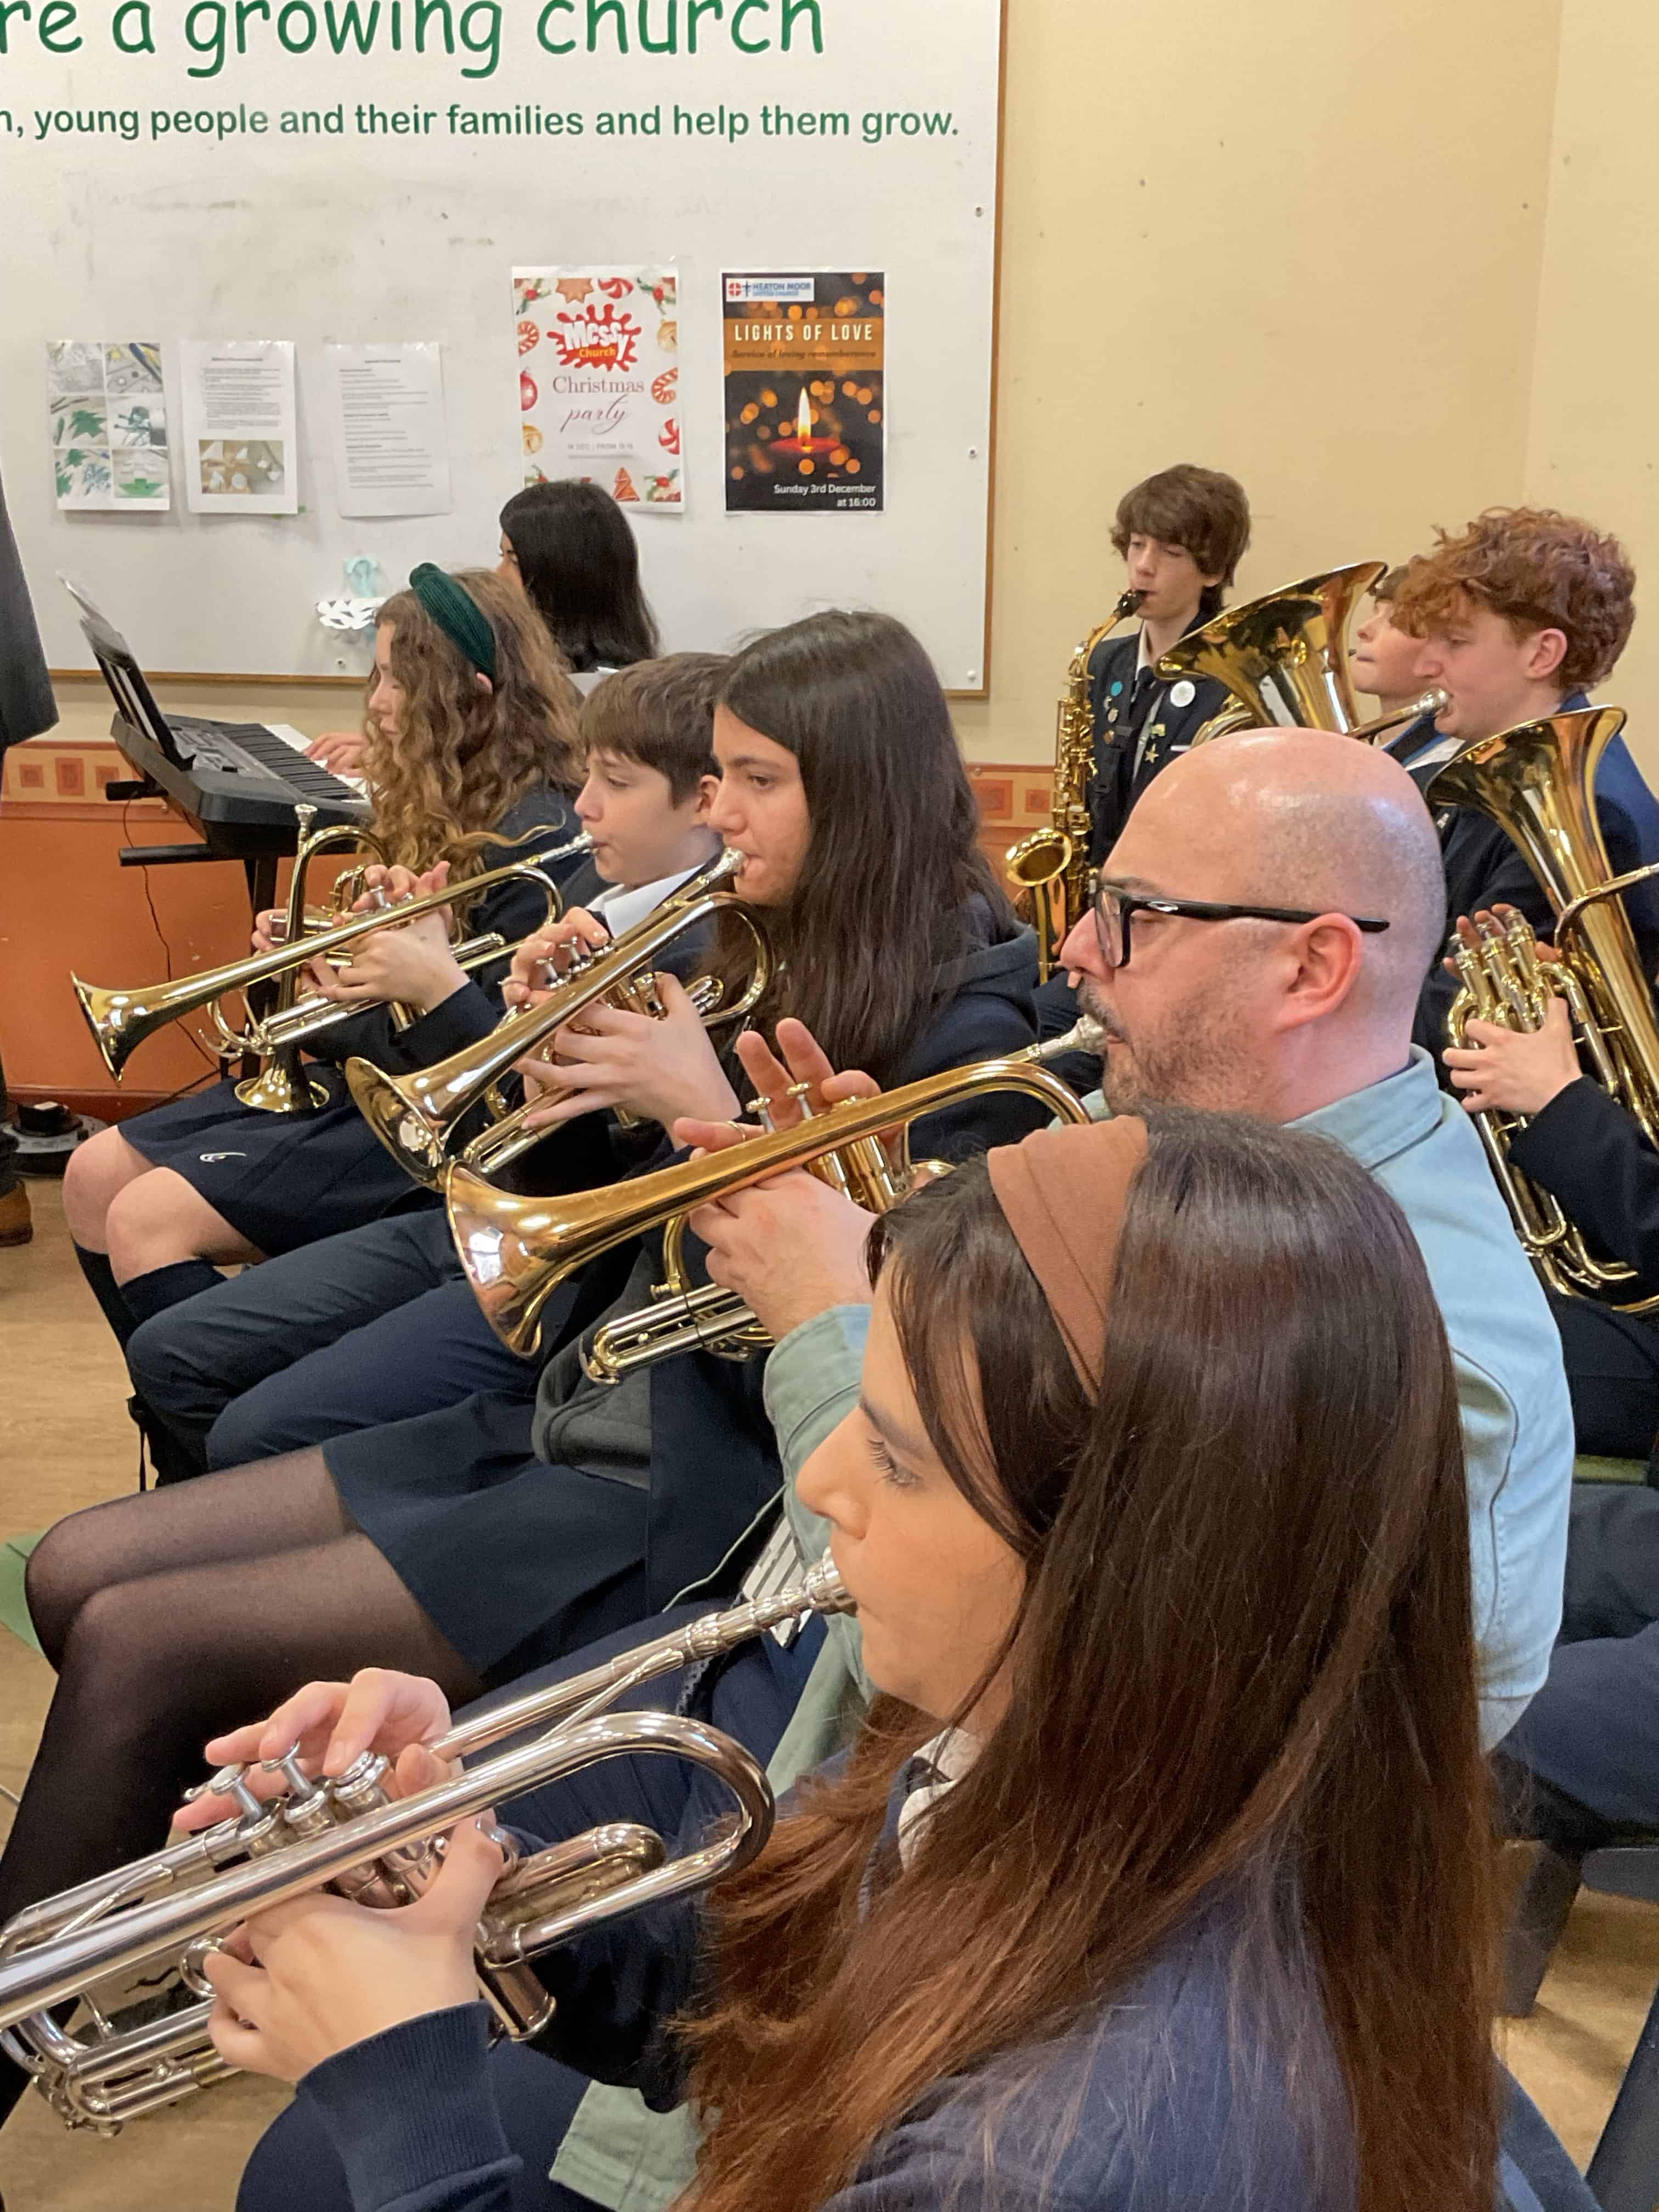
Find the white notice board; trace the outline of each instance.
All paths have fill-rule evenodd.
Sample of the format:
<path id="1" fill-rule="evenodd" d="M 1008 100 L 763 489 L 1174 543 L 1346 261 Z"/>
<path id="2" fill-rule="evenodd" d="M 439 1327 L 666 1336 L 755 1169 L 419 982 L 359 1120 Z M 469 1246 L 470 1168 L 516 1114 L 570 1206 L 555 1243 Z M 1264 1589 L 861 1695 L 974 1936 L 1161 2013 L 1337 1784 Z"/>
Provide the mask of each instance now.
<path id="1" fill-rule="evenodd" d="M 413 563 L 492 561 L 500 505 L 524 478 L 509 274 L 515 265 L 660 261 L 678 270 L 684 513 L 635 513 L 647 586 L 671 647 L 718 647 L 824 605 L 878 605 L 915 626 L 951 690 L 984 687 L 1002 0 L 330 0 L 58 1 L 9 13 L 0 70 L 0 462 L 54 665 L 90 665 L 55 570 L 71 574 L 157 670 L 258 675 L 358 673 L 362 647 L 315 623 L 314 601 L 345 592 L 344 561 L 367 552 L 399 584 Z M 172 435 L 170 511 L 58 512 L 54 497 L 45 364 L 46 342 L 97 331 L 160 334 L 175 422 L 182 341 L 293 340 L 297 351 L 297 515 L 191 513 L 182 432 Z M 720 271 L 818 268 L 885 272 L 885 507 L 880 514 L 729 514 L 725 511 Z M 422 519 L 341 517 L 325 409 L 327 344 L 440 344 L 454 507 Z"/>

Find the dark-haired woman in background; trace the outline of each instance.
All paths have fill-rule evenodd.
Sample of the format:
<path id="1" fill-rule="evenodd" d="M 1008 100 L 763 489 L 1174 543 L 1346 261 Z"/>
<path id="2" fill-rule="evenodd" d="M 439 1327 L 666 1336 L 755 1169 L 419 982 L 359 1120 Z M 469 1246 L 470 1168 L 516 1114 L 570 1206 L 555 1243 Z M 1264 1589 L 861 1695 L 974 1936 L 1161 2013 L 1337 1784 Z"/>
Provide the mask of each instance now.
<path id="1" fill-rule="evenodd" d="M 533 484 L 512 495 L 501 512 L 499 574 L 522 586 L 566 662 L 579 690 L 586 691 L 599 673 L 656 657 L 659 650 L 657 625 L 640 585 L 637 542 L 621 509 L 603 489 L 581 480 L 566 479 Z M 365 750 L 360 732 L 340 731 L 324 733 L 307 748 L 310 757 L 339 774 L 364 775 Z"/>
<path id="2" fill-rule="evenodd" d="M 500 571 L 520 582 L 574 672 L 586 677 L 655 657 L 659 650 L 656 623 L 640 586 L 638 547 L 629 521 L 611 495 L 598 485 L 577 478 L 532 483 L 509 498 L 501 512 Z"/>
<path id="3" fill-rule="evenodd" d="M 593 1930 L 538 1961 L 558 2008 L 544 2045 L 665 2104 L 689 2092 L 708 2126 L 690 2205 L 699 2212 L 1493 2212 L 1499 2084 L 1490 2047 L 1495 1893 L 1470 1621 L 1467 1516 L 1455 1385 L 1437 1306 L 1408 1225 L 1364 1168 L 1320 1138 L 1219 1116 L 1164 1115 L 1038 1134 L 922 1191 L 879 1225 L 878 1291 L 859 1405 L 800 1471 L 799 1504 L 827 1520 L 878 1698 L 847 1762 L 803 1789 L 756 1865 L 709 1898 Z M 582 2201 L 546 2179 L 569 2076 L 522 2050 L 488 2054 L 471 1943 L 500 1856 L 470 1824 L 422 1904 L 387 1917 L 325 1899 L 266 1915 L 208 1970 L 221 1996 L 214 2039 L 231 2062 L 301 2081 L 301 2096 L 254 2155 L 240 2212 L 306 2201 L 312 2212 L 568 2212 Z M 427 1751 L 448 1715 L 431 1683 L 320 1684 L 268 1724 L 271 1742 L 304 1714 L 307 1748 L 331 1771 L 372 1740 L 411 1789 L 437 1778 Z M 582 1808 L 583 1775 L 497 1809 L 520 1836 L 562 1833 Z M 267 1746 L 257 1724 L 213 1749 L 252 1759 Z M 690 1844 L 719 1803 L 704 1790 L 675 1846 Z"/>
<path id="4" fill-rule="evenodd" d="M 605 1392 L 583 1377 L 573 1343 L 517 1387 L 70 1517 L 46 1534 L 29 1563 L 28 1604 L 59 1688 L 0 1870 L 0 1918 L 64 1882 L 104 1870 L 161 1836 L 182 1788 L 198 1774 L 201 1742 L 315 1673 L 344 1674 L 372 1659 L 432 1675 L 459 1699 L 646 1616 L 691 1579 L 714 1572 L 781 1484 L 776 1444 L 761 1404 L 761 1365 L 686 1353 Z M 731 664 L 714 723 L 721 782 L 709 823 L 746 857 L 736 889 L 762 911 L 786 968 L 759 1012 L 803 1018 L 835 1064 L 891 1084 L 1023 1048 L 1033 1039 L 1034 937 L 1017 925 L 975 840 L 977 813 L 942 690 L 922 647 L 899 623 L 876 614 L 823 613 L 759 639 Z M 562 1036 L 565 1078 L 592 1109 L 618 1103 L 662 1124 L 733 1116 L 740 1101 L 687 995 L 665 976 L 666 1019 L 598 1009 L 589 1033 Z M 918 1157 L 968 1152 L 1030 1127 L 1032 1102 L 997 1097 L 929 1118 L 915 1133 Z M 580 1287 L 582 1323 L 645 1302 L 662 1266 L 656 1249 L 625 1249 Z"/>

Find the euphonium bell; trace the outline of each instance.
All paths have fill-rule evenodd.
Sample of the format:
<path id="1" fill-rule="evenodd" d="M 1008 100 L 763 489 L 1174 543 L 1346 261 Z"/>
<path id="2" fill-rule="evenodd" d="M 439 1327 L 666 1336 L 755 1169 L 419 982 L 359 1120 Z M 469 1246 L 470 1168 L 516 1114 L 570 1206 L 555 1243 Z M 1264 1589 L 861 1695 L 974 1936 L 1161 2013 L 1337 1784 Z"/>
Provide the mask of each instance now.
<path id="1" fill-rule="evenodd" d="M 599 1189 L 544 1198 L 506 1193 L 461 1164 L 450 1167 L 444 1185 L 449 1222 L 461 1264 L 493 1328 L 509 1348 L 527 1357 L 538 1345 L 542 1309 L 559 1283 L 599 1255 L 716 1198 L 881 1135 L 973 1096 L 1011 1089 L 1039 1098 L 1059 1117 L 1076 1122 L 1089 1118 L 1073 1091 L 1035 1061 L 1035 1047 L 1029 1055 L 1011 1055 L 945 1071 L 890 1091 L 832 1105 L 798 1125 Z"/>
<path id="2" fill-rule="evenodd" d="M 1197 676 L 1218 681 L 1233 695 L 1233 702 L 1207 720 L 1193 741 L 1195 745 L 1238 728 L 1279 726 L 1331 730 L 1369 742 L 1447 703 L 1444 691 L 1426 691 L 1405 708 L 1370 720 L 1361 718 L 1352 678 L 1346 635 L 1354 605 L 1383 572 L 1383 562 L 1358 562 L 1285 586 L 1224 611 L 1178 641 L 1157 663 L 1160 679 Z"/>

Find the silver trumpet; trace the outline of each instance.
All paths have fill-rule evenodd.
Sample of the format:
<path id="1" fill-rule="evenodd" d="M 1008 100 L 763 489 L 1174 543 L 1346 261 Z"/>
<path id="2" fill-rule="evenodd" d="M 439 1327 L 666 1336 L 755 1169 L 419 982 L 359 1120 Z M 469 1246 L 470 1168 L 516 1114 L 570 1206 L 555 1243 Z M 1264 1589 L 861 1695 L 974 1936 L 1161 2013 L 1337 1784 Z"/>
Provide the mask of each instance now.
<path id="1" fill-rule="evenodd" d="M 670 1862 L 662 1838 L 645 1826 L 616 1822 L 526 1856 L 505 1838 L 508 1861 L 478 1924 L 476 1954 L 480 1990 L 504 2033 L 526 2037 L 547 2023 L 553 2003 L 527 1960 L 592 1925 L 708 1887 L 754 1859 L 770 1834 L 775 1805 L 763 1771 L 744 1746 L 697 1719 L 653 1711 L 606 1712 L 619 1695 L 660 1674 L 724 1652 L 794 1617 L 853 1609 L 829 1556 L 773 1599 L 706 1615 L 580 1675 L 501 1704 L 451 1729 L 429 1748 L 442 1760 L 493 1754 L 429 1790 L 400 1799 L 386 1790 L 388 1760 L 372 1752 L 325 1782 L 307 1776 L 295 1749 L 264 1765 L 281 1794 L 261 1798 L 240 1765 L 222 1769 L 191 1795 L 222 1797 L 236 1818 L 19 1912 L 0 1931 L 0 2043 L 68 2125 L 112 2136 L 125 2122 L 175 2102 L 234 2072 L 210 2042 L 211 1989 L 201 1972 L 202 1958 L 249 1917 L 325 1888 L 373 1906 L 396 1907 L 420 1896 L 440 1869 L 443 1838 L 459 1823 L 603 1759 L 659 1753 L 706 1767 L 726 1784 L 733 1803 L 696 1849 Z M 195 2000 L 137 2026 L 122 2026 L 106 2010 L 112 1993 L 145 1969 Z M 79 1999 L 85 2017 L 61 2025 L 52 2011 Z"/>

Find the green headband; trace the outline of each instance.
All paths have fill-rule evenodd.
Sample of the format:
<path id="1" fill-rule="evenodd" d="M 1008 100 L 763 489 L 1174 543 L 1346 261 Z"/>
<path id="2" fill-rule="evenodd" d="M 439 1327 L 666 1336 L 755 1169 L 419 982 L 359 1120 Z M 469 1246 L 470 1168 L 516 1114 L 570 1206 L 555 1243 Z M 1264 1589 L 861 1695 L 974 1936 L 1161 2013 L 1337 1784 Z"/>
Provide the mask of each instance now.
<path id="1" fill-rule="evenodd" d="M 460 584 L 434 564 L 428 562 L 417 566 L 410 574 L 409 587 L 424 610 L 455 646 L 492 684 L 497 679 L 497 645 L 492 626 L 479 605 Z"/>

